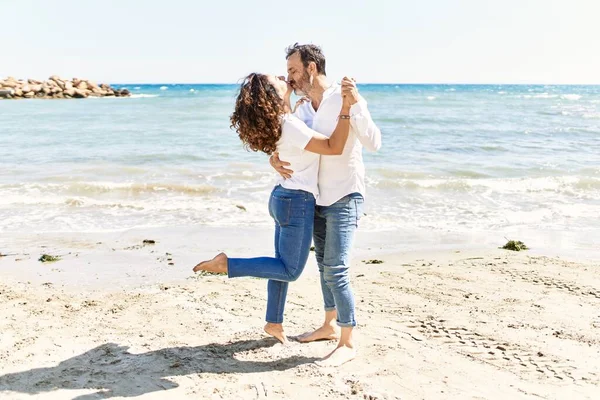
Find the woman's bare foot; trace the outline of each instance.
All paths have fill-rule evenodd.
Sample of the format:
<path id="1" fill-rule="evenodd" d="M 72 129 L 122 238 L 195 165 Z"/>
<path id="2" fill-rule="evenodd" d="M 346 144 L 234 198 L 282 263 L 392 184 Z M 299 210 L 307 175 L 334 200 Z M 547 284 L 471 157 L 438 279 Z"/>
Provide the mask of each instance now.
<path id="1" fill-rule="evenodd" d="M 325 324 L 319 328 L 314 331 L 305 333 L 297 336 L 297 341 L 304 343 L 323 340 L 339 340 L 339 335 L 336 329 L 333 325 Z"/>
<path id="2" fill-rule="evenodd" d="M 268 334 L 274 337 L 279 340 L 282 344 L 287 344 L 288 342 L 287 338 L 285 335 L 284 330 L 282 324 L 271 323 L 267 323 L 264 328 L 264 331 Z"/>
<path id="3" fill-rule="evenodd" d="M 201 270 L 214 273 L 219 273 L 226 274 L 228 271 L 228 265 L 227 261 L 228 259 L 225 253 L 220 253 L 211 260 L 201 262 L 194 267 L 192 271 L 197 272 Z"/>
<path id="4" fill-rule="evenodd" d="M 315 362 L 318 365 L 322 367 L 338 367 L 349 361 L 353 360 L 356 356 L 357 352 L 355 348 L 348 345 L 339 345 L 337 348 L 322 360 Z"/>

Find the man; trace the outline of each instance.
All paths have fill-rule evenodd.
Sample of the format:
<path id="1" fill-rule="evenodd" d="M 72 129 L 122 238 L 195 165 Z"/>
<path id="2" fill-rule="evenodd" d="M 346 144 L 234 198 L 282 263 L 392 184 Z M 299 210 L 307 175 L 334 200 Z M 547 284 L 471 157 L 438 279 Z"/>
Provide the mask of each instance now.
<path id="1" fill-rule="evenodd" d="M 325 358 L 322 364 L 330 366 L 338 366 L 356 357 L 356 348 L 353 339 L 353 329 L 356 325 L 354 309 L 354 298 L 349 279 L 350 253 L 355 232 L 362 213 L 365 189 L 362 149 L 377 151 L 381 146 L 381 133 L 372 120 L 365 100 L 359 95 L 355 82 L 346 76 L 339 85 L 327 81 L 325 58 L 320 48 L 314 45 L 301 45 L 297 43 L 287 49 L 288 80 L 297 94 L 306 96 L 309 100 L 300 104 L 294 114 L 315 131 L 330 137 L 335 127 L 339 113 L 343 96 L 348 96 L 352 105 L 350 115 L 351 130 L 342 156 L 320 156 L 319 184 L 319 195 L 315 212 L 313 237 L 317 262 L 319 267 L 325 310 L 325 321 L 320 328 L 300 336 L 299 341 L 306 342 L 321 340 L 334 340 L 338 338 L 335 323 L 342 328 L 337 348 Z M 289 165 L 276 154 L 270 158 L 271 165 L 283 176 L 289 178 L 294 171 L 284 168 Z"/>

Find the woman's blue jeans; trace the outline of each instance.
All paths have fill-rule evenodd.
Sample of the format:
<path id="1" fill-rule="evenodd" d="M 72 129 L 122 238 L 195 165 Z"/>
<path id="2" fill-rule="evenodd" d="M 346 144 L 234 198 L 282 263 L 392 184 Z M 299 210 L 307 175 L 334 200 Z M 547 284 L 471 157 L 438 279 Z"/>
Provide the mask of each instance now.
<path id="1" fill-rule="evenodd" d="M 308 258 L 312 238 L 315 208 L 315 199 L 312 193 L 299 190 L 286 189 L 278 185 L 272 191 L 269 202 L 269 212 L 275 223 L 275 257 L 243 258 L 228 258 L 228 274 L 229 278 L 250 276 L 269 279 L 266 321 L 272 323 L 282 323 L 288 287 L 288 283 L 296 280 L 301 275 Z"/>

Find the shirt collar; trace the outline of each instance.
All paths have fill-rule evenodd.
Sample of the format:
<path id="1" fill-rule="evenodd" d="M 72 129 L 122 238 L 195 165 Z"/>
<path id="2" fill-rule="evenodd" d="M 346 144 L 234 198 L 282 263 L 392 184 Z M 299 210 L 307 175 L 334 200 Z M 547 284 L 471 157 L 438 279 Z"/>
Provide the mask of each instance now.
<path id="1" fill-rule="evenodd" d="M 332 82 L 329 87 L 329 88 L 326 89 L 323 94 L 323 100 L 328 97 L 329 97 L 333 94 L 340 91 L 342 86 L 335 82 Z"/>

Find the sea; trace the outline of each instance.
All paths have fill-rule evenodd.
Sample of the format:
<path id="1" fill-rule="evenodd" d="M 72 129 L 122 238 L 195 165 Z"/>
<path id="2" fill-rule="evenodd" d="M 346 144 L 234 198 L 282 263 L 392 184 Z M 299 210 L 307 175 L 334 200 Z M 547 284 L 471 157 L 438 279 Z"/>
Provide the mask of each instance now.
<path id="1" fill-rule="evenodd" d="M 358 87 L 382 133 L 382 148 L 378 153 L 363 152 L 367 171 L 366 205 L 360 228 L 361 232 L 394 232 L 397 241 L 418 237 L 424 249 L 451 242 L 500 246 L 510 239 L 521 240 L 538 248 L 570 250 L 582 257 L 600 255 L 600 86 L 381 84 L 365 84 Z M 238 86 L 234 84 L 112 84 L 131 91 L 131 98 L 99 98 L 76 100 L 42 100 L 0 101 L 0 236 L 70 232 L 115 232 L 138 228 L 175 228 L 185 226 L 272 227 L 266 204 L 276 177 L 266 155 L 245 150 L 229 122 Z"/>

